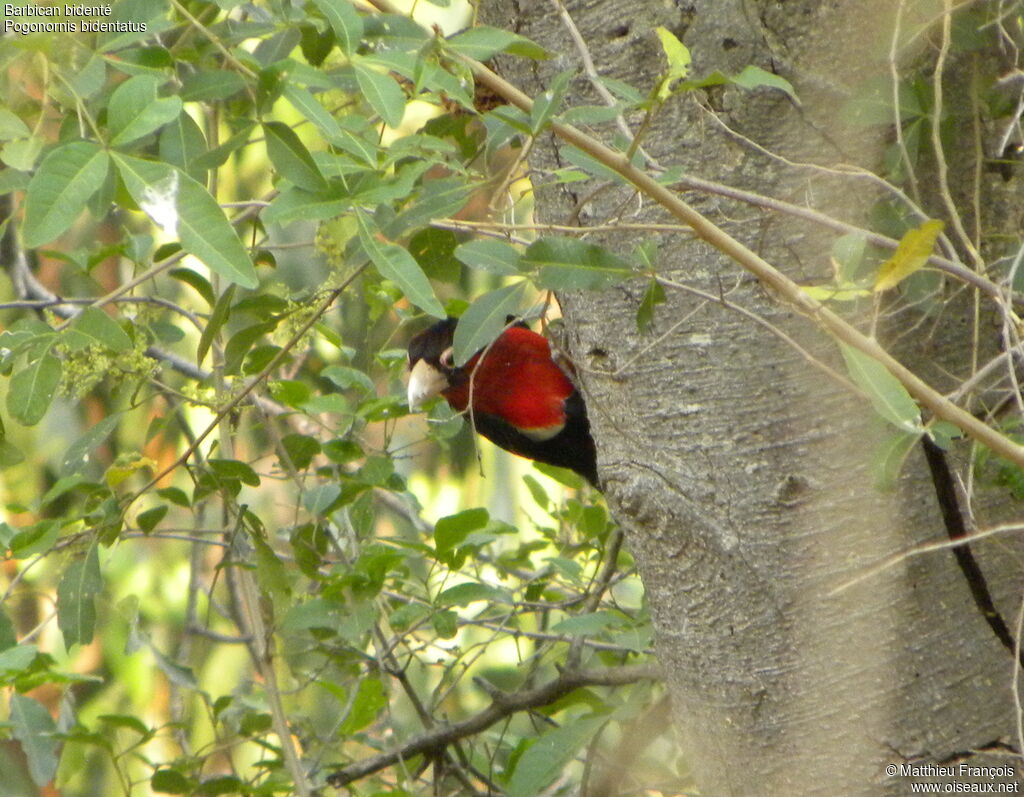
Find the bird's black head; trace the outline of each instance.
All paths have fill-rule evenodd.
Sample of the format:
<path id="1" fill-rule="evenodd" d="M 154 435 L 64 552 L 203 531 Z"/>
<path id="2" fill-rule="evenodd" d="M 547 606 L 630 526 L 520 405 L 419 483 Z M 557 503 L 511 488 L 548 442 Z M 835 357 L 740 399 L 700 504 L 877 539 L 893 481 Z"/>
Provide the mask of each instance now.
<path id="1" fill-rule="evenodd" d="M 452 347 L 457 318 L 448 317 L 414 336 L 410 341 L 408 348 L 408 358 L 410 373 L 408 388 L 408 402 L 411 409 L 415 410 L 430 398 L 439 394 L 451 385 L 457 371 L 454 364 Z"/>

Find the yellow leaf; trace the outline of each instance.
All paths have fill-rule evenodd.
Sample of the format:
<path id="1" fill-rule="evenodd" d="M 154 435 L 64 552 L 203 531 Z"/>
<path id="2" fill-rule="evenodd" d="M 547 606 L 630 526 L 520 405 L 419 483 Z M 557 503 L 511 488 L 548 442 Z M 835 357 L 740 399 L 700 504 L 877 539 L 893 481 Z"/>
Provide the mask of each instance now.
<path id="1" fill-rule="evenodd" d="M 691 64 L 691 56 L 688 49 L 674 34 L 664 27 L 657 27 L 656 32 L 659 38 L 669 66 L 668 71 L 663 77 L 657 93 L 660 100 L 666 99 L 671 93 L 671 84 L 677 80 L 686 78 Z"/>
<path id="2" fill-rule="evenodd" d="M 148 457 L 135 455 L 134 457 L 125 461 L 119 460 L 108 468 L 104 477 L 109 487 L 116 488 L 138 471 L 145 469 L 156 470 L 156 462 Z"/>
<path id="3" fill-rule="evenodd" d="M 879 269 L 874 288 L 874 292 L 880 292 L 891 288 L 924 266 L 931 255 L 938 237 L 945 225 L 941 220 L 928 220 L 918 228 L 908 231 L 902 238 L 893 256 L 883 263 Z"/>

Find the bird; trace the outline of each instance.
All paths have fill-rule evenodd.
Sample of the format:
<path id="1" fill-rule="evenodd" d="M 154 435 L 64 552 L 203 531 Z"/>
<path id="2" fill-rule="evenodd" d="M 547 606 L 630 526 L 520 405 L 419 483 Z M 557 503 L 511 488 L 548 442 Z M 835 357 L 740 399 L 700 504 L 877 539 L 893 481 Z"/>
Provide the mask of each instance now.
<path id="1" fill-rule="evenodd" d="M 596 453 L 585 403 L 572 378 L 554 357 L 548 339 L 531 330 L 522 321 L 509 324 L 490 346 L 476 353 L 462 366 L 455 366 L 453 354 L 454 332 L 459 319 L 447 317 L 414 336 L 408 346 L 409 371 L 408 404 L 413 412 L 434 396 L 442 395 L 454 411 L 466 414 L 476 431 L 500 447 L 522 457 L 572 470 L 600 490 Z"/>

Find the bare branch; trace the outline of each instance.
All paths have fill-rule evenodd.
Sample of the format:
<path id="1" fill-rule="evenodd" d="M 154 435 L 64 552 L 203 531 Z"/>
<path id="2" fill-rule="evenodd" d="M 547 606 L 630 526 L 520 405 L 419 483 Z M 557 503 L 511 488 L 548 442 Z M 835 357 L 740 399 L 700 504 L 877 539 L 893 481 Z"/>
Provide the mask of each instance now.
<path id="1" fill-rule="evenodd" d="M 396 750 L 370 757 L 336 771 L 326 779 L 329 785 L 339 788 L 396 763 L 423 754 L 438 754 L 451 744 L 461 739 L 478 733 L 513 714 L 547 705 L 579 688 L 589 686 L 621 686 L 639 681 L 661 679 L 660 671 L 652 665 L 633 665 L 599 670 L 571 670 L 561 673 L 558 678 L 536 688 L 505 695 L 492 692 L 492 704 L 465 721 L 445 726 L 440 726 L 410 740 Z"/>

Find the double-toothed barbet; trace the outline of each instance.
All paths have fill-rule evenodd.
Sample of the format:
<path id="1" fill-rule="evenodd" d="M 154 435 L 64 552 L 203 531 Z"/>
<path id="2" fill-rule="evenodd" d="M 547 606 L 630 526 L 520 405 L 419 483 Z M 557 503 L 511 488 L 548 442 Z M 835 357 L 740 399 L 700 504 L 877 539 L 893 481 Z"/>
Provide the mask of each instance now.
<path id="1" fill-rule="evenodd" d="M 595 448 L 584 401 L 569 375 L 553 357 L 548 340 L 520 323 L 510 326 L 489 347 L 477 353 L 463 366 L 455 367 L 452 346 L 457 319 L 449 317 L 413 337 L 408 348 L 410 375 L 408 386 L 408 402 L 411 409 L 416 409 L 433 396 L 442 395 L 453 409 L 466 415 L 479 433 L 500 447 L 517 455 L 545 463 L 571 469 L 599 488 Z"/>

